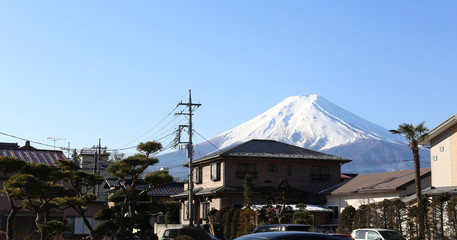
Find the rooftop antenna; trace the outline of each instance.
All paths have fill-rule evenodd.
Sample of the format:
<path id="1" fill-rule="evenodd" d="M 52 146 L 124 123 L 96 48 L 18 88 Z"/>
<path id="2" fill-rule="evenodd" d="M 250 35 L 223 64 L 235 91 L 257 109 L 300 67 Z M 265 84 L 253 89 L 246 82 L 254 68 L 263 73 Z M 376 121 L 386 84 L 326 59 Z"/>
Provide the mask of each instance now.
<path id="1" fill-rule="evenodd" d="M 67 140 L 63 138 L 59 138 L 47 137 L 48 140 L 50 140 L 54 141 L 54 151 L 55 149 L 55 145 L 56 141 L 65 140 Z"/>

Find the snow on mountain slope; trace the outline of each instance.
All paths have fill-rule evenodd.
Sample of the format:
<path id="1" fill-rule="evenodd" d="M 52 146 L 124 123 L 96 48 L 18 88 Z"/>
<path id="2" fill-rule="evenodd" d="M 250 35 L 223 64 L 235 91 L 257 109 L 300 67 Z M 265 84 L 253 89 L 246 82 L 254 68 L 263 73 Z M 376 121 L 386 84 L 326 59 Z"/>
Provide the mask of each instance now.
<path id="1" fill-rule="evenodd" d="M 399 170 L 413 168 L 411 161 L 411 154 L 404 138 L 400 136 L 392 134 L 386 129 L 361 118 L 332 103 L 324 98 L 316 95 L 307 96 L 291 96 L 260 115 L 244 123 L 209 140 L 195 145 L 195 159 L 214 151 L 253 139 L 271 139 L 302 147 L 343 157 L 353 160 L 353 162 L 343 165 L 343 172 L 366 173 Z M 175 165 L 185 163 L 187 159 L 183 150 L 159 156 L 162 165 L 167 164 Z M 423 167 L 430 165 L 428 151 L 426 150 L 422 152 Z M 173 175 L 173 169 L 169 170 Z M 186 172 L 181 169 L 181 173 Z"/>
<path id="2" fill-rule="evenodd" d="M 388 130 L 367 121 L 343 109 L 321 97 L 314 95 L 308 96 L 294 96 L 288 98 L 262 114 L 245 123 L 210 140 L 220 143 L 219 148 L 227 147 L 236 143 L 243 142 L 253 139 L 272 139 L 319 151 L 354 142 L 360 139 L 374 139 L 400 143 L 404 139 L 388 132 Z"/>

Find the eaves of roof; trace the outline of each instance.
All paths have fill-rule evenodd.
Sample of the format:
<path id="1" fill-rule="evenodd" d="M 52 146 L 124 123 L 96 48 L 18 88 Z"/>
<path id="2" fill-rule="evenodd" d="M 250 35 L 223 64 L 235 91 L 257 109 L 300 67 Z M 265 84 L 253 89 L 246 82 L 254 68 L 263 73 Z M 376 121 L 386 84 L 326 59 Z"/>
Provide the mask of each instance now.
<path id="1" fill-rule="evenodd" d="M 312 161 L 318 160 L 321 161 L 335 161 L 343 163 L 351 162 L 351 160 L 336 156 L 315 151 L 284 143 L 272 140 L 263 140 L 255 139 L 236 145 L 234 145 L 225 149 L 214 152 L 196 160 L 192 163 L 197 165 L 204 163 L 217 161 L 221 159 L 236 158 L 265 159 L 289 160 Z M 188 166 L 187 162 L 184 166 Z"/>
<path id="2" fill-rule="evenodd" d="M 450 186 L 446 187 L 430 187 L 422 190 L 422 197 L 429 197 L 445 195 L 448 196 L 457 196 L 457 187 L 455 186 Z M 415 193 L 411 195 L 402 199 L 402 201 L 406 203 L 416 200 L 416 195 Z"/>
<path id="3" fill-rule="evenodd" d="M 242 186 L 219 186 L 221 187 L 209 188 L 200 188 L 194 189 L 194 194 L 197 196 L 203 196 L 214 195 L 222 193 L 230 193 L 241 194 L 245 191 L 244 190 Z M 292 188 L 288 190 L 290 194 L 300 194 L 311 195 L 311 193 L 301 190 L 293 188 Z M 190 190 L 186 190 L 182 192 L 174 195 L 172 195 L 172 197 L 177 198 L 187 198 Z M 260 193 L 262 192 L 262 188 L 260 187 L 255 187 L 252 191 L 252 193 Z M 275 190 L 274 188 L 275 192 L 277 192 L 276 188 Z"/>
<path id="4" fill-rule="evenodd" d="M 430 145 L 430 141 L 435 137 L 446 130 L 450 127 L 457 123 L 457 114 L 454 114 L 454 115 L 447 119 L 431 130 L 429 131 L 427 139 L 424 142 L 425 145 Z"/>
<path id="5" fill-rule="evenodd" d="M 413 179 L 405 183 L 404 184 L 397 187 L 396 190 L 406 190 L 407 187 L 415 183 L 415 179 Z M 426 172 L 425 173 L 420 175 L 420 179 L 422 180 L 427 177 L 430 177 L 431 175 L 431 170 Z"/>

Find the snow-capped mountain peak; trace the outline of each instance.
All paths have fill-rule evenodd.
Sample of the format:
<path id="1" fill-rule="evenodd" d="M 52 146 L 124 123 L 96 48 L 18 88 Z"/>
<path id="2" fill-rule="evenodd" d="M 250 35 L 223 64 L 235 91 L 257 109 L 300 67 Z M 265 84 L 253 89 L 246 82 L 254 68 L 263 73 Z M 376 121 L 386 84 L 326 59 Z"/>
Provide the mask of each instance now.
<path id="1" fill-rule="evenodd" d="M 194 146 L 194 160 L 207 154 L 232 145 L 242 143 L 254 139 L 266 139 L 279 141 L 305 148 L 351 159 L 351 163 L 344 164 L 342 168 L 344 172 L 359 173 L 369 173 L 408 169 L 413 168 L 410 150 L 403 137 L 392 134 L 386 129 L 368 121 L 336 105 L 322 97 L 314 94 L 289 97 L 258 116 L 205 142 L 200 143 Z M 182 164 L 187 161 L 186 154 L 182 150 L 163 155 L 162 158 L 170 165 Z M 430 166 L 430 158 L 428 150 L 423 150 L 421 154 L 422 166 Z M 172 174 L 178 169 L 171 169 Z"/>
<path id="2" fill-rule="evenodd" d="M 330 149 L 336 146 L 351 143 L 361 139 L 372 139 L 396 142 L 402 142 L 402 138 L 389 133 L 388 130 L 365 120 L 343 109 L 320 96 L 314 94 L 312 95 L 293 96 L 287 98 L 275 106 L 265 112 L 243 124 L 214 138 L 215 141 L 222 143 L 220 147 L 226 147 L 239 142 L 244 142 L 253 139 L 271 139 L 280 141 L 311 149 L 320 150 Z"/>

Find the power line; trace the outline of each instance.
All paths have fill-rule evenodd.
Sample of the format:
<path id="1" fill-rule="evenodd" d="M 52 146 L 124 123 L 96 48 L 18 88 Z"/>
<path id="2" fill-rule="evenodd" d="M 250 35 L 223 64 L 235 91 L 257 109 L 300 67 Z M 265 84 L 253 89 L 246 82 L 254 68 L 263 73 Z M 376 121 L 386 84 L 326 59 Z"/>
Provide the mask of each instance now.
<path id="1" fill-rule="evenodd" d="M 150 129 L 139 137 L 120 147 L 121 148 L 134 142 L 143 137 L 150 132 L 160 124 L 176 110 L 178 106 L 177 106 L 171 111 L 160 121 Z"/>
<path id="2" fill-rule="evenodd" d="M 169 128 L 165 131 L 163 132 L 166 132 L 172 129 L 176 128 L 176 126 L 178 126 L 183 120 L 181 119 L 180 121 L 175 124 L 171 127 Z M 170 122 L 167 124 L 159 130 L 156 134 L 159 135 L 160 130 L 161 131 L 171 124 L 173 122 Z M 153 139 L 154 135 L 152 135 L 148 138 L 146 139 Z M 176 115 L 175 117 L 172 121 L 176 120 L 178 118 Z"/>
<path id="3" fill-rule="evenodd" d="M 13 135 L 2 132 L 0 132 L 0 134 L 10 137 L 25 141 L 30 141 L 28 142 L 32 143 L 45 146 L 56 148 L 58 148 L 62 150 L 68 150 L 68 148 L 64 147 L 60 147 L 53 145 L 48 144 L 35 141 L 27 139 Z"/>
<path id="4" fill-rule="evenodd" d="M 194 130 L 197 135 L 198 135 L 204 139 L 204 140 L 217 149 L 222 152 L 224 150 L 222 150 L 218 147 L 208 140 L 203 136 L 201 134 Z"/>

